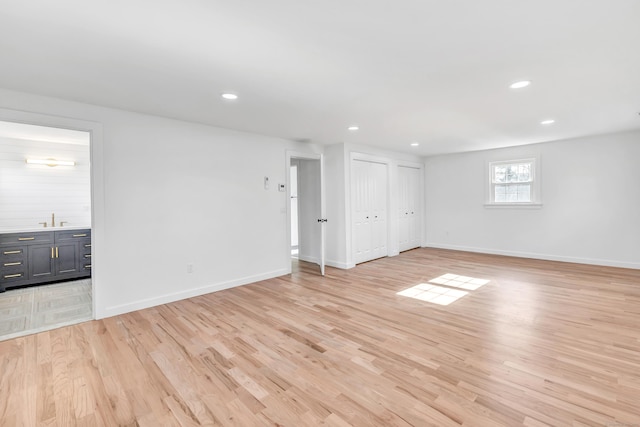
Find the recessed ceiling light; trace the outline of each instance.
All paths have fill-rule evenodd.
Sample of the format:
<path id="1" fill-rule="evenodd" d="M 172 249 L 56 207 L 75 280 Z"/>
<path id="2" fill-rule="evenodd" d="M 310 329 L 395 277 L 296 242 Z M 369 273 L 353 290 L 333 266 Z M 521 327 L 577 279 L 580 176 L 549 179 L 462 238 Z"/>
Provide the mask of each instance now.
<path id="1" fill-rule="evenodd" d="M 514 89 L 518 89 L 526 87 L 530 85 L 531 83 L 531 81 L 527 80 L 522 80 L 524 81 L 519 81 L 515 82 L 510 85 L 510 88 Z"/>
<path id="2" fill-rule="evenodd" d="M 236 100 L 238 97 L 238 95 L 231 93 L 224 93 L 221 95 L 223 99 L 230 100 Z"/>
<path id="3" fill-rule="evenodd" d="M 419 143 L 417 142 L 412 142 L 410 145 L 414 147 L 420 146 L 419 145 Z"/>
<path id="4" fill-rule="evenodd" d="M 359 126 L 353 125 L 354 126 L 350 126 L 349 125 L 348 130 L 352 131 L 356 131 L 359 130 Z"/>
<path id="5" fill-rule="evenodd" d="M 550 125 L 556 122 L 555 121 L 554 119 L 546 119 L 548 120 L 544 120 L 539 123 L 542 125 Z"/>

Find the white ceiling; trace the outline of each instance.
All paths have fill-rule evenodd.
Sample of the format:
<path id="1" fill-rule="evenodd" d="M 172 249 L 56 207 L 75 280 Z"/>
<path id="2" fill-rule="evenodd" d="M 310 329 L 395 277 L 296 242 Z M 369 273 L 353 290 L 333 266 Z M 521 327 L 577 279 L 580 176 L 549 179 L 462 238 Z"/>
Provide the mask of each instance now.
<path id="1" fill-rule="evenodd" d="M 89 132 L 57 128 L 10 122 L 0 121 L 0 138 L 22 139 L 26 140 L 82 145 L 88 146 L 90 142 L 90 134 Z"/>
<path id="2" fill-rule="evenodd" d="M 352 142 L 425 155 L 508 146 L 640 128 L 640 0 L 394 0 L 159 0 L 61 0 L 55 1 L 3 0 L 0 22 L 0 87 L 137 111 L 291 139 L 302 139 L 325 144 Z M 514 92 L 507 85 L 521 79 L 532 79 L 532 86 Z M 219 99 L 222 91 L 236 92 L 240 98 L 232 102 Z M 551 117 L 557 123 L 543 127 L 538 122 Z M 357 133 L 345 130 L 351 123 L 361 126 Z M 408 146 L 413 140 L 421 144 L 416 148 Z"/>

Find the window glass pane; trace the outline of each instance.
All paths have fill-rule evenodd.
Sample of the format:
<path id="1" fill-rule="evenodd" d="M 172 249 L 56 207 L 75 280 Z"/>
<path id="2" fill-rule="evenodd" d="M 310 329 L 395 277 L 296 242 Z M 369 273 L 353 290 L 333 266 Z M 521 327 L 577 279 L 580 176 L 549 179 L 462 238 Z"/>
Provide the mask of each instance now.
<path id="1" fill-rule="evenodd" d="M 505 201 L 508 202 L 517 202 L 518 197 L 517 186 L 518 185 L 509 185 L 507 186 L 506 187 L 506 194 Z"/>
<path id="2" fill-rule="evenodd" d="M 524 163 L 526 164 L 522 164 L 518 165 L 518 181 L 521 182 L 529 182 L 531 179 L 531 175 L 530 171 L 531 165 L 530 163 Z"/>
<path id="3" fill-rule="evenodd" d="M 494 202 L 499 203 L 531 202 L 531 184 L 499 184 L 494 186 Z"/>
<path id="4" fill-rule="evenodd" d="M 518 180 L 518 165 L 516 164 L 510 164 L 512 165 L 507 165 L 506 178 L 506 182 L 517 182 Z"/>
<path id="5" fill-rule="evenodd" d="M 532 181 L 532 163 L 515 163 L 511 164 L 502 164 L 493 166 L 493 176 L 492 178 L 494 183 L 507 183 L 530 182 Z"/>
<path id="6" fill-rule="evenodd" d="M 529 184 L 521 184 L 517 185 L 517 201 L 520 202 L 530 202 L 531 200 L 531 185 Z"/>

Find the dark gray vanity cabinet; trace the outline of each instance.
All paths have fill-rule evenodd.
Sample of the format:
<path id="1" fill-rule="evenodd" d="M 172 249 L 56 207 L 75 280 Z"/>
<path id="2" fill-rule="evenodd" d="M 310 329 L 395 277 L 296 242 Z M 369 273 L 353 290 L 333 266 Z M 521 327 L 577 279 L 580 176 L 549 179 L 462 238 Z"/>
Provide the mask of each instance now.
<path id="1" fill-rule="evenodd" d="M 0 234 L 0 293 L 10 287 L 43 283 L 74 278 L 90 277 L 91 273 L 91 229 L 82 229 L 80 230 L 63 230 L 21 233 L 12 233 Z"/>
<path id="2" fill-rule="evenodd" d="M 28 254 L 28 280 L 42 280 L 51 279 L 55 274 L 55 253 L 54 246 L 51 244 L 43 245 L 45 244 L 39 244 L 35 245 L 31 245 L 27 248 Z"/>
<path id="3" fill-rule="evenodd" d="M 56 251 L 56 274 L 59 276 L 69 276 L 78 277 L 90 275 L 91 261 L 91 233 L 89 229 L 83 230 L 57 231 L 55 233 Z"/>

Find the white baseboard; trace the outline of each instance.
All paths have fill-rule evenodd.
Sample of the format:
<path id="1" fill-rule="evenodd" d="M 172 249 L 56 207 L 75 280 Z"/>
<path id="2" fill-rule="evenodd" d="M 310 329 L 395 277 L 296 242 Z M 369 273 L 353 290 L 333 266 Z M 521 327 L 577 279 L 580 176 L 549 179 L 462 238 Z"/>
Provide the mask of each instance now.
<path id="1" fill-rule="evenodd" d="M 281 269 L 270 272 L 219 283 L 164 295 L 140 300 L 125 304 L 107 307 L 100 313 L 96 313 L 96 319 L 111 317 L 117 315 L 139 310 L 185 299 L 231 288 L 277 277 L 288 274 L 287 269 Z"/>
<path id="2" fill-rule="evenodd" d="M 640 269 L 640 263 L 636 263 L 621 261 L 562 256 L 546 254 L 515 251 L 508 251 L 474 247 L 463 246 L 433 243 L 428 243 L 422 247 L 446 249 L 470 252 L 509 256 L 524 258 L 528 258 L 555 261 L 604 266 L 635 269 Z"/>
<path id="3" fill-rule="evenodd" d="M 347 269 L 352 268 L 356 265 L 355 264 L 351 265 L 350 264 L 333 260 L 326 259 L 325 261 L 325 265 L 328 266 L 343 269 Z M 300 260 L 317 264 L 319 264 L 319 260 L 317 258 L 313 257 L 303 256 L 299 256 Z"/>
<path id="4" fill-rule="evenodd" d="M 350 264 L 333 260 L 327 260 L 329 259 L 325 260 L 325 265 L 337 268 L 344 269 L 349 269 L 355 267 L 355 264 Z"/>
<path id="5" fill-rule="evenodd" d="M 305 255 L 301 254 L 298 254 L 298 259 L 302 261 L 318 264 L 319 264 L 319 260 L 315 257 Z"/>

